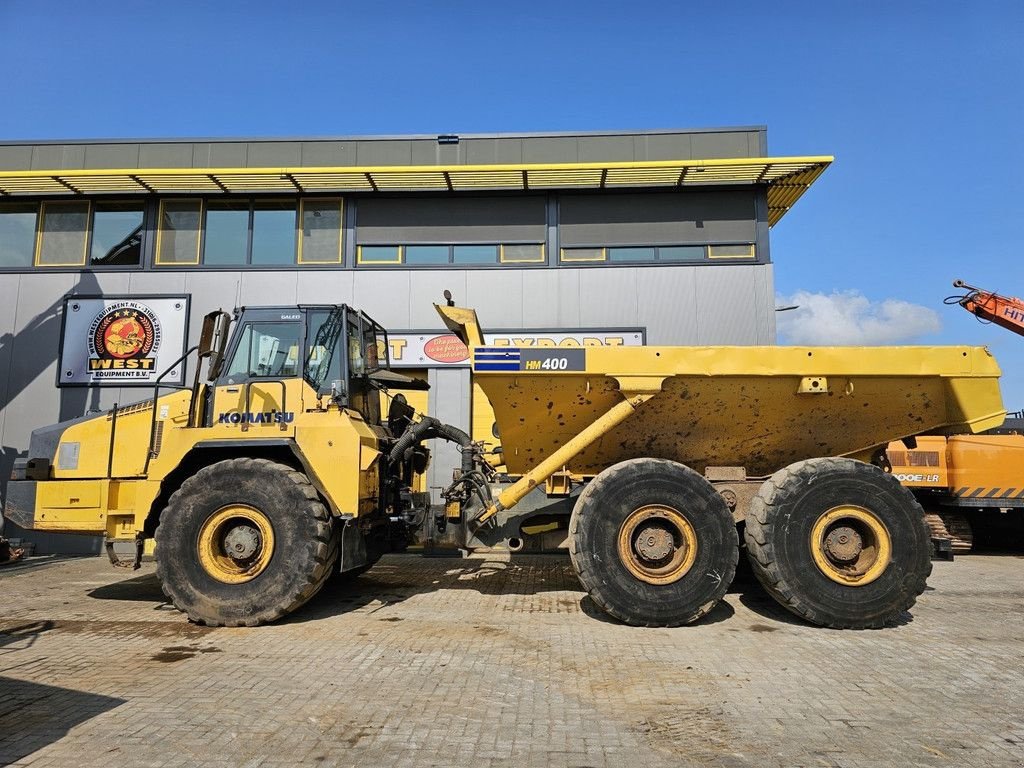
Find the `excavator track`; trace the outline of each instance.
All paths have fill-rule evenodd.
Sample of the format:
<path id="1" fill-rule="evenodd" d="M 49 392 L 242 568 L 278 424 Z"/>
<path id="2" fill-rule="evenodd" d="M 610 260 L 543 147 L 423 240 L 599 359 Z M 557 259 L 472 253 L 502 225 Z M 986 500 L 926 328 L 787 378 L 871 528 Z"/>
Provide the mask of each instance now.
<path id="1" fill-rule="evenodd" d="M 933 538 L 947 539 L 951 541 L 952 550 L 954 554 L 967 554 L 973 549 L 973 530 L 967 516 L 957 513 L 943 512 L 941 513 L 926 513 L 926 520 Z"/>

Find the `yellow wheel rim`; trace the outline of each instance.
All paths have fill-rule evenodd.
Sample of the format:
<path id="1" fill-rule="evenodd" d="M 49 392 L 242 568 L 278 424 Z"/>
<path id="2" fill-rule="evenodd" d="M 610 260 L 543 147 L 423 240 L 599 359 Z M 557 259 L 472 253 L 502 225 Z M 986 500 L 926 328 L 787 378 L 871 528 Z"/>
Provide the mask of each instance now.
<path id="1" fill-rule="evenodd" d="M 204 523 L 199 532 L 197 542 L 199 561 L 206 572 L 216 580 L 229 584 L 245 583 L 260 575 L 270 563 L 274 548 L 274 532 L 269 520 L 263 513 L 251 506 L 237 504 L 226 506 L 218 510 Z"/>
<path id="2" fill-rule="evenodd" d="M 813 525 L 810 537 L 810 548 L 815 564 L 824 575 L 838 583 L 851 586 L 863 586 L 876 580 L 886 569 L 891 561 L 892 549 L 891 536 L 882 521 L 871 511 L 862 507 L 850 505 L 841 505 L 824 512 Z"/>
<path id="3" fill-rule="evenodd" d="M 670 584 L 682 578 L 692 567 L 697 555 L 697 537 L 692 525 L 680 512 L 670 507 L 658 505 L 648 505 L 633 511 L 622 524 L 617 541 L 617 547 L 620 560 L 630 573 L 639 580 L 656 585 Z"/>

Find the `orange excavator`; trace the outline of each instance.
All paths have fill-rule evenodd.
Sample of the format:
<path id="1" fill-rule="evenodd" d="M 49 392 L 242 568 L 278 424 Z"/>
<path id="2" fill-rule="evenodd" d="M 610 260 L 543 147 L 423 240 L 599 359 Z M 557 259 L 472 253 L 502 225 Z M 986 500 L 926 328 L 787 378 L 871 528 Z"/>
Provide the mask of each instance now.
<path id="1" fill-rule="evenodd" d="M 999 545 L 1024 545 L 1024 412 L 1011 413 L 1001 427 L 978 435 L 921 436 L 907 445 L 901 441 L 889 444 L 887 454 L 892 473 L 915 494 L 926 510 L 934 539 L 940 543 L 948 540 L 951 554 L 969 552 L 973 547 L 976 533 L 986 533 Z M 977 288 L 957 279 L 952 286 L 968 292 L 946 298 L 945 304 L 958 304 L 984 322 L 993 323 L 1024 337 L 1024 300 Z"/>
<path id="2" fill-rule="evenodd" d="M 966 289 L 968 294 L 951 296 L 944 301 L 948 304 L 956 303 L 982 320 L 999 325 L 1024 337 L 1024 300 L 1014 297 L 1009 297 L 974 287 L 961 280 L 955 280 L 953 284 L 955 288 Z"/>

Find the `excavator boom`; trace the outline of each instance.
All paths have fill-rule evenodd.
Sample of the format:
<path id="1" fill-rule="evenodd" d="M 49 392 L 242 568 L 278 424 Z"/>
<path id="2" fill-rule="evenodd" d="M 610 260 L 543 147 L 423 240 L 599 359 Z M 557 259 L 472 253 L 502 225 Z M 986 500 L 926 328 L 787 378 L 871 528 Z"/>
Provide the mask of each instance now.
<path id="1" fill-rule="evenodd" d="M 979 318 L 991 322 L 1024 337 L 1024 300 L 1014 297 L 1007 297 L 994 292 L 983 290 L 967 284 L 960 279 L 953 282 L 954 287 L 967 289 L 969 292 L 963 296 L 955 297 L 956 303 Z"/>

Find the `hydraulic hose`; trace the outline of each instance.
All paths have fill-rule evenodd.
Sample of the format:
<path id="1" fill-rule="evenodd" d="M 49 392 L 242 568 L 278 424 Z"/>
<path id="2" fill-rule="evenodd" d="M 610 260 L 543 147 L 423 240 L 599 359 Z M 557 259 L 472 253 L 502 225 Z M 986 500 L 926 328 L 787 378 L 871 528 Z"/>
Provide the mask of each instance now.
<path id="1" fill-rule="evenodd" d="M 473 452 L 465 449 L 472 444 L 472 437 L 462 430 L 431 417 L 424 417 L 404 432 L 390 452 L 388 457 L 389 463 L 393 464 L 401 460 L 407 450 L 426 439 L 439 438 L 458 444 L 462 449 L 462 472 L 472 472 L 474 468 Z"/>

